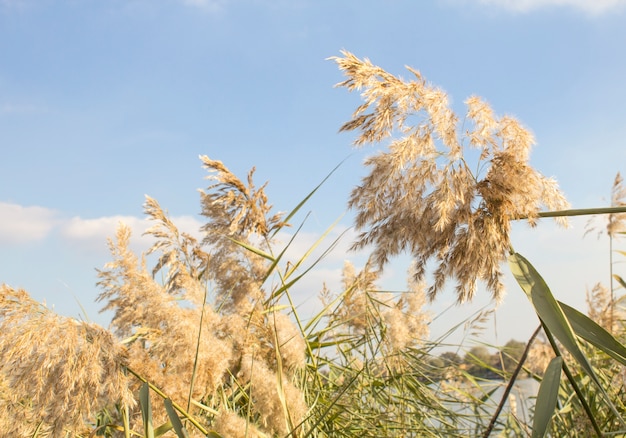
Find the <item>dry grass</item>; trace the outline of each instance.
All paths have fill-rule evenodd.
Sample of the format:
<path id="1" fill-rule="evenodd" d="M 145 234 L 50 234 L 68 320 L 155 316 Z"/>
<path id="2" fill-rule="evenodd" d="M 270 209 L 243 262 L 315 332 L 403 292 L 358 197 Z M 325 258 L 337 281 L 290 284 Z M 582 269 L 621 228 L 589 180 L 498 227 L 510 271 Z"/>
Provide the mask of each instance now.
<path id="1" fill-rule="evenodd" d="M 478 280 L 483 280 L 496 300 L 502 298 L 501 265 L 510 249 L 510 220 L 526 217 L 533 225 L 541 208 L 562 209 L 568 205 L 553 179 L 542 176 L 527 163 L 534 140 L 531 133 L 512 117 L 496 117 L 490 107 L 478 97 L 471 97 L 465 101 L 468 109 L 462 120 L 451 110 L 446 93 L 427 83 L 418 71 L 408 68 L 414 80 L 404 80 L 386 72 L 366 59 L 362 60 L 345 51 L 343 57 L 333 58 L 348 79 L 338 85 L 351 91 L 360 89 L 364 102 L 341 129 L 359 131 L 355 145 L 390 140 L 387 150 L 378 153 L 365 162 L 371 171 L 352 193 L 349 204 L 356 212 L 356 225 L 362 231 L 354 248 L 373 246 L 373 256 L 377 266 L 383 267 L 391 257 L 405 251 L 410 252 L 416 261 L 416 280 L 424 280 L 427 262 L 434 260 L 436 264 L 433 281 L 428 290 L 429 298 L 434 299 L 450 277 L 456 281 L 457 298 L 461 302 L 471 299 L 475 294 Z M 465 149 L 474 149 L 478 158 L 476 163 L 468 162 L 472 155 Z"/>
<path id="2" fill-rule="evenodd" d="M 131 430 L 143 429 L 141 409 L 132 396 L 146 380 L 178 406 L 186 407 L 185 415 L 194 415 L 228 436 L 285 435 L 302 422 L 308 409 L 301 391 L 294 383 L 295 377 L 305 366 L 305 344 L 302 334 L 289 316 L 276 310 L 263 285 L 269 262 L 241 245 L 259 241 L 264 249 L 270 244 L 269 233 L 283 226 L 279 215 L 269 216 L 270 207 L 263 190 L 254 188 L 250 172 L 247 185 L 238 179 L 220 162 L 201 157 L 214 182 L 202 195 L 203 213 L 207 218 L 203 243 L 179 230 L 155 199 L 147 197 L 144 210 L 154 224 L 146 233 L 154 237 L 154 244 L 146 254 L 139 257 L 129 249 L 131 230 L 121 223 L 114 238 L 108 242 L 113 260 L 98 272 L 103 310 L 113 311 L 110 330 L 59 316 L 32 300 L 26 292 L 2 286 L 0 298 L 0 361 L 0 430 L 15 433 L 7 436 L 27 436 L 36 432 L 43 436 L 80 436 L 94 427 L 95 418 L 107 410 L 109 420 L 121 428 L 126 410 Z M 163 424 L 169 420 L 164 404 L 154 402 L 151 409 L 155 424 Z M 149 268 L 145 258 L 153 253 L 157 258 L 153 268 Z M 190 436 L 204 435 L 192 427 Z"/>
<path id="3" fill-rule="evenodd" d="M 109 331 L 95 325 L 60 316 L 34 301 L 26 292 L 3 285 L 0 289 L 0 389 L 0 428 L 3 436 L 31 436 L 37 429 L 42 436 L 64 437 L 67 431 L 85 431 L 84 421 L 102 409 L 114 407 L 116 403 L 122 406 L 133 406 L 134 402 L 129 387 L 129 380 L 124 370 L 129 358 L 126 350 Z"/>
<path id="4" fill-rule="evenodd" d="M 305 268 L 310 251 L 299 260 L 282 260 L 286 252 L 273 239 L 293 215 L 273 214 L 263 186 L 255 187 L 252 170 L 243 182 L 221 162 L 200 156 L 212 182 L 201 194 L 201 211 L 206 220 L 201 241 L 179 230 L 156 200 L 147 197 L 144 211 L 154 224 L 147 232 L 155 242 L 146 254 L 137 255 L 129 249 L 130 229 L 122 224 L 109 244 L 112 260 L 99 271 L 100 303 L 113 314 L 110 330 L 55 314 L 19 290 L 0 287 L 0 436 L 87 437 L 98 433 L 142 436 L 147 417 L 164 428 L 173 417 L 166 407 L 175 407 L 191 436 L 206 436 L 210 432 L 227 437 L 327 437 L 474 436 L 486 427 L 485 400 L 472 394 L 468 385 L 480 387 L 462 366 L 451 370 L 431 352 L 442 344 L 428 342 L 431 314 L 424 309 L 428 299 L 434 299 L 451 278 L 455 283 L 458 302 L 472 299 L 481 280 L 496 300 L 502 299 L 501 265 L 510 249 L 510 220 L 525 218 L 534 226 L 541 208 L 560 210 L 568 206 L 555 181 L 538 173 L 528 164 L 533 135 L 511 116 L 496 117 L 490 107 L 478 97 L 469 97 L 463 118 L 453 112 L 443 91 L 429 84 L 413 68 L 408 82 L 346 52 L 335 60 L 348 79 L 338 85 L 362 92 L 364 102 L 341 129 L 358 131 L 355 145 L 388 141 L 388 146 L 367 160 L 369 173 L 352 193 L 349 204 L 356 212 L 356 225 L 362 232 L 353 247 L 373 251 L 361 270 L 346 262 L 341 291 L 322 290 L 323 309 L 309 321 L 301 321 L 289 290 L 316 262 Z M 406 289 L 400 293 L 384 292 L 378 283 L 389 259 L 405 250 L 414 257 Z M 615 320 L 605 321 L 610 305 L 607 291 L 598 289 L 589 296 L 590 312 L 604 327 Z M 545 342 L 531 352 L 538 373 L 551 355 Z M 167 400 L 154 399 L 150 407 L 134 402 L 140 387 Z M 498 425 L 505 435 L 525 429 L 512 417 Z M 610 234 L 621 232 L 623 216 L 615 216 L 608 229 Z M 624 198 L 621 179 L 615 181 L 614 203 Z M 473 331 L 485 321 L 483 312 L 466 328 Z M 557 426 L 564 430 L 579 418 L 574 414 Z M 427 285 L 426 268 L 434 264 L 433 280 Z M 609 387 L 622 375 L 616 372 L 606 377 Z"/>
<path id="5" fill-rule="evenodd" d="M 216 181 L 202 196 L 203 215 L 208 219 L 204 227 L 205 237 L 202 243 L 179 231 L 154 199 L 147 198 L 145 212 L 156 224 L 147 231 L 156 241 L 148 253 L 160 253 L 154 269 L 150 270 L 128 248 L 130 231 L 123 226 L 119 228 L 116 241 L 110 241 L 110 248 L 115 260 L 99 273 L 102 292 L 98 299 L 106 303 L 104 310 L 113 310 L 112 328 L 121 339 L 129 338 L 129 367 L 157 386 L 178 404 L 190 406 L 191 400 L 204 400 L 217 409 L 223 404 L 218 394 L 246 387 L 253 395 L 253 413 L 265 431 L 287 433 L 291 424 L 298 424 L 306 412 L 301 393 L 288 381 L 295 371 L 304 367 L 304 344 L 301 334 L 286 315 L 273 313 L 262 286 L 269 262 L 242 247 L 241 243 L 266 239 L 269 232 L 281 226 L 278 215 L 266 219 L 269 209 L 263 189 L 255 190 L 250 172 L 247 186 L 233 175 L 221 162 L 201 157 L 205 166 L 212 172 L 211 178 Z M 285 413 L 280 399 L 283 395 L 289 399 L 291 411 Z M 258 384 L 259 380 L 251 377 L 263 375 L 263 385 Z M 158 275 L 165 279 L 162 283 L 155 280 Z M 161 420 L 165 421 L 165 414 L 161 412 Z"/>

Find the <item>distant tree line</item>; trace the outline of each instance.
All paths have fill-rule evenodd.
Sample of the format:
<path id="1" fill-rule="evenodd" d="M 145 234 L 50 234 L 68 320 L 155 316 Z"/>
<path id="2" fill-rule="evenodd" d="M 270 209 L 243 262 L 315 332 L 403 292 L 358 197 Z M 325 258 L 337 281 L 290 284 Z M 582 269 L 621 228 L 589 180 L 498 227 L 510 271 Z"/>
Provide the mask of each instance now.
<path id="1" fill-rule="evenodd" d="M 429 377 L 435 380 L 446 378 L 451 374 L 450 369 L 454 371 L 463 371 L 473 376 L 488 379 L 500 379 L 504 374 L 513 372 L 526 347 L 526 343 L 511 339 L 504 346 L 494 353 L 490 353 L 489 349 L 485 346 L 481 345 L 473 347 L 462 356 L 455 352 L 449 351 L 432 357 L 429 362 Z"/>

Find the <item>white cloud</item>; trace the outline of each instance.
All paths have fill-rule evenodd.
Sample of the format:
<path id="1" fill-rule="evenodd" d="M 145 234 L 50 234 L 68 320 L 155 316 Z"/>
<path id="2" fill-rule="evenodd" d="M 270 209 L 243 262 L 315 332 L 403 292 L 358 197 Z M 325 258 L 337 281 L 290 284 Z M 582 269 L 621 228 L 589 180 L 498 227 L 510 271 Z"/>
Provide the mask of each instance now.
<path id="1" fill-rule="evenodd" d="M 145 222 L 138 218 L 130 216 L 112 216 L 108 217 L 103 217 L 95 219 L 84 219 L 80 217 L 73 217 L 62 226 L 62 236 L 75 240 L 87 240 L 96 238 L 100 239 L 113 236 L 119 224 L 123 223 L 131 227 L 133 231 L 142 233 L 147 227 Z"/>
<path id="2" fill-rule="evenodd" d="M 37 206 L 33 206 L 27 207 L 16 204 L 0 202 L 0 243 L 16 244 L 32 242 L 44 239 L 59 222 L 57 213 L 53 210 Z"/>
<path id="3" fill-rule="evenodd" d="M 108 238 L 114 238 L 118 225 L 125 224 L 131 228 L 131 248 L 138 252 L 147 250 L 152 242 L 151 236 L 143 236 L 144 232 L 154 224 L 149 220 L 132 216 L 121 216 L 117 215 L 90 219 L 86 219 L 79 217 L 74 217 L 62 224 L 61 229 L 61 235 L 76 247 L 91 251 L 104 249 Z M 200 237 L 199 229 L 202 224 L 196 219 L 190 216 L 182 216 L 170 218 L 181 232 L 185 232 L 197 238 Z"/>
<path id="4" fill-rule="evenodd" d="M 534 10 L 551 7 L 564 7 L 576 9 L 590 15 L 599 15 L 615 9 L 622 8 L 626 5 L 626 0 L 477 0 L 482 4 L 496 6 L 516 12 L 530 12 Z"/>
<path id="5" fill-rule="evenodd" d="M 321 240 L 323 232 L 318 233 L 306 231 L 301 231 L 297 234 L 287 250 L 284 258 L 292 263 L 297 263 L 308 252 L 312 250 L 305 264 L 311 263 L 319 257 L 338 239 L 338 241 L 332 251 L 324 257 L 323 261 L 335 263 L 338 262 L 342 263 L 346 259 L 356 259 L 358 255 L 350 251 L 349 248 L 357 235 L 352 228 L 348 229 L 342 225 L 336 225 L 328 234 L 324 239 Z M 279 250 L 287 245 L 292 236 L 289 231 L 279 233 L 277 237 L 277 242 L 274 249 Z"/>
<path id="6" fill-rule="evenodd" d="M 114 238 L 118 226 L 122 223 L 130 227 L 132 231 L 131 242 L 134 246 L 144 249 L 148 247 L 148 241 L 140 235 L 150 226 L 148 222 L 139 218 L 131 216 L 109 216 L 92 219 L 86 219 L 79 217 L 74 217 L 64 222 L 60 228 L 60 232 L 63 239 L 76 249 L 85 250 L 92 252 L 103 250 L 106 248 L 107 239 Z"/>
<path id="7" fill-rule="evenodd" d="M 192 216 L 179 216 L 171 218 L 171 219 L 176 226 L 180 232 L 184 232 L 200 240 L 204 237 L 200 229 L 204 224 L 203 222 Z"/>
<path id="8" fill-rule="evenodd" d="M 144 218 L 117 215 L 86 219 L 81 217 L 63 218 L 58 211 L 38 206 L 24 206 L 17 204 L 5 202 L 0 202 L 0 244 L 22 244 L 43 241 L 56 232 L 69 245 L 75 248 L 92 251 L 106 249 L 107 238 L 114 238 L 118 226 L 122 222 L 132 229 L 131 244 L 135 250 L 146 250 L 151 242 L 150 237 L 141 235 L 154 224 Z M 199 239 L 202 237 L 200 230 L 202 223 L 192 216 L 178 216 L 171 219 L 181 232 L 185 232 Z"/>

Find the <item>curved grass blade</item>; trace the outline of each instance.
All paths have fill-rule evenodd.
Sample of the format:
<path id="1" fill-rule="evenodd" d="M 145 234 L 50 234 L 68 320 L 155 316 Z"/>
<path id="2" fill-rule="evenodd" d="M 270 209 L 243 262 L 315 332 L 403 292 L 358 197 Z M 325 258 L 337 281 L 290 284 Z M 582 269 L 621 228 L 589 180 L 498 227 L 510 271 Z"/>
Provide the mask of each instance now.
<path id="1" fill-rule="evenodd" d="M 257 255 L 270 261 L 274 263 L 275 259 L 272 255 L 265 252 L 260 249 L 246 243 L 230 237 L 227 238 L 237 245 L 238 245 Z"/>
<path id="2" fill-rule="evenodd" d="M 616 274 L 614 274 L 613 277 L 623 288 L 626 288 L 626 281 L 620 276 Z"/>
<path id="3" fill-rule="evenodd" d="M 269 300 L 273 300 L 275 299 L 287 290 L 301 278 L 303 277 L 311 270 L 329 253 L 334 249 L 339 241 L 346 231 L 345 231 L 340 234 L 322 254 L 308 267 L 299 275 L 287 283 L 285 283 L 279 288 L 275 291 L 273 291 L 271 296 Z M 325 234 L 314 244 L 316 245 L 325 237 L 327 233 L 323 233 Z M 331 230 L 329 228 L 328 232 Z"/>
<path id="4" fill-rule="evenodd" d="M 204 428 L 194 417 L 190 415 L 179 405 L 172 401 L 172 406 L 192 424 L 200 431 L 205 435 L 210 432 Z M 127 371 L 141 381 L 150 389 L 163 399 L 168 398 L 161 390 L 152 384 L 133 369 L 127 366 Z M 217 415 L 218 412 L 204 405 L 204 409 L 208 412 L 213 415 Z M 140 393 L 140 404 L 141 402 L 141 391 Z"/>
<path id="5" fill-rule="evenodd" d="M 559 301 L 560 306 L 571 325 L 576 335 L 593 345 L 604 352 L 608 355 L 622 364 L 626 366 L 626 347 L 622 344 L 607 331 L 587 316 L 566 304 Z"/>
<path id="6" fill-rule="evenodd" d="M 621 424 L 626 428 L 626 423 L 610 398 L 597 376 L 587 358 L 580 348 L 575 336 L 573 329 L 559 304 L 554 297 L 544 280 L 531 264 L 521 254 L 515 253 L 509 256 L 509 264 L 512 272 L 519 284 L 528 296 L 548 335 L 556 337 L 594 382 L 601 393 L 606 403 Z M 577 385 L 572 379 L 568 379 L 573 386 Z M 580 391 L 579 388 L 575 388 L 577 395 Z"/>
<path id="7" fill-rule="evenodd" d="M 40 434 L 39 433 L 43 425 L 43 421 L 40 421 L 35 430 L 31 438 L 36 438 L 40 436 Z"/>
<path id="8" fill-rule="evenodd" d="M 154 430 L 154 434 L 155 438 L 159 438 L 164 435 L 168 432 L 173 429 L 172 423 L 168 421 L 168 422 L 163 424 L 155 429 Z"/>
<path id="9" fill-rule="evenodd" d="M 170 419 L 173 428 L 175 432 L 179 438 L 189 438 L 189 435 L 187 431 L 184 427 L 172 403 L 171 399 L 167 398 L 164 401 L 164 403 L 168 416 Z"/>
<path id="10" fill-rule="evenodd" d="M 515 253 L 509 256 L 509 264 L 511 271 L 519 284 L 529 298 L 537 314 L 548 330 L 554 335 L 598 385 L 601 386 L 587 358 L 581 350 L 575 337 L 574 332 L 568 320 L 544 280 L 531 264 L 524 257 L 517 253 Z"/>
<path id="11" fill-rule="evenodd" d="M 327 175 L 307 196 L 287 215 L 283 221 L 284 223 L 288 223 L 291 219 L 314 194 L 330 177 L 352 154 L 345 158 L 327 174 Z M 272 239 L 279 230 L 277 228 L 270 237 Z"/>
<path id="12" fill-rule="evenodd" d="M 274 271 L 279 262 L 282 258 L 293 242 L 295 241 L 296 237 L 299 233 L 308 217 L 308 214 L 303 221 L 293 234 L 287 243 L 278 255 L 274 259 L 269 266 L 265 275 L 262 281 L 263 284 L 270 276 Z"/>
<path id="13" fill-rule="evenodd" d="M 293 265 L 289 271 L 285 273 L 284 278 L 286 279 L 290 277 L 303 263 L 326 238 L 335 227 L 339 223 L 343 216 L 343 215 L 335 220 L 322 234 L 307 250 L 301 258 Z M 332 247 L 334 248 L 339 239 L 333 242 Z M 346 232 L 344 230 L 339 237 L 343 236 Z M 329 251 L 330 250 L 325 250 L 324 255 Z"/>
<path id="14" fill-rule="evenodd" d="M 544 438 L 549 422 L 553 415 L 556 406 L 562 368 L 563 360 L 561 356 L 555 356 L 548 365 L 539 389 L 535 406 L 535 412 L 533 421 L 532 438 Z"/>

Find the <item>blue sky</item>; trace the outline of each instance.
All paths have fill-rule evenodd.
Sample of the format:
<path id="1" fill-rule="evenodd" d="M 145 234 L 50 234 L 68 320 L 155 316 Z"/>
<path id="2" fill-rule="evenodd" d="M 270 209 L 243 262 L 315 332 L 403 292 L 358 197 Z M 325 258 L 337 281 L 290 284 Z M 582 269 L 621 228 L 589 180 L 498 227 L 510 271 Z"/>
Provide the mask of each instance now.
<path id="1" fill-rule="evenodd" d="M 605 206 L 615 173 L 626 172 L 626 1 L 524 0 L 356 1 L 288 0 L 146 0 L 106 1 L 0 0 L 0 282 L 25 289 L 63 314 L 78 316 L 81 302 L 91 318 L 107 323 L 93 302 L 97 294 L 95 269 L 107 262 L 106 240 L 121 219 L 140 232 L 145 226 L 141 211 L 145 193 L 157 199 L 184 229 L 193 230 L 200 224 L 198 188 L 206 186 L 198 154 L 221 160 L 242 178 L 255 165 L 257 183 L 269 180 L 268 193 L 277 210 L 290 210 L 344 158 L 345 162 L 307 206 L 311 212 L 299 245 L 303 248 L 345 211 L 347 196 L 365 172 L 360 163 L 375 148 L 351 149 L 352 134 L 336 132 L 360 102 L 358 96 L 332 86 L 343 79 L 329 58 L 344 49 L 371 60 L 394 74 L 408 76 L 403 66 L 410 65 L 448 92 L 457 111 L 463 112 L 463 99 L 475 93 L 490 102 L 497 114 L 513 114 L 533 131 L 538 142 L 530 162 L 545 175 L 555 176 L 574 207 Z M 532 232 L 523 223 L 514 227 L 514 247 L 537 265 L 559 298 L 584 309 L 584 289 L 608 278 L 607 241 L 583 236 L 585 220 L 576 220 L 568 231 L 558 230 L 548 221 Z M 537 323 L 524 295 L 512 285 L 485 337 L 489 342 L 505 342 L 512 337 L 525 341 Z M 312 305 L 323 281 L 335 285 L 349 246 L 349 239 L 307 280 L 299 294 L 304 306 Z M 432 325 L 435 336 L 490 302 L 483 292 L 474 304 L 451 309 Z M 405 280 L 400 260 L 384 277 L 394 287 Z M 436 315 L 454 299 L 444 294 L 431 308 Z M 334 233 L 351 226 L 349 211 Z M 137 237 L 136 248 L 146 247 Z"/>

